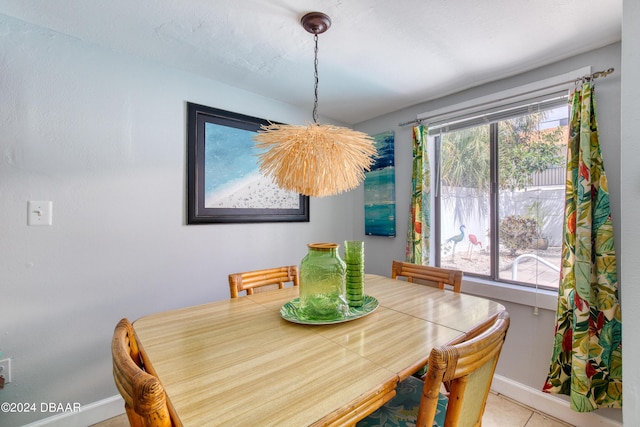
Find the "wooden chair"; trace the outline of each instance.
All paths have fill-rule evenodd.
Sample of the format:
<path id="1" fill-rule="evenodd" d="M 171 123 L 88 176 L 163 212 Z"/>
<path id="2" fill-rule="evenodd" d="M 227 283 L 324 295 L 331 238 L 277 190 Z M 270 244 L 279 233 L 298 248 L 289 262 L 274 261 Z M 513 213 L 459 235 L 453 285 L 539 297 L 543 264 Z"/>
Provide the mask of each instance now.
<path id="1" fill-rule="evenodd" d="M 436 348 L 431 351 L 429 361 L 429 369 L 424 382 L 414 377 L 409 377 L 398 385 L 395 397 L 364 419 L 357 423 L 357 427 L 383 426 L 418 426 L 423 427 L 440 426 L 455 427 L 480 426 L 491 383 L 510 322 L 509 314 L 505 311 L 493 317 L 479 327 L 468 333 L 457 343 Z M 447 396 L 441 392 L 443 383 L 450 381 L 450 392 Z"/>
<path id="2" fill-rule="evenodd" d="M 113 376 L 117 387 L 125 402 L 125 409 L 131 427 L 171 427 L 182 424 L 175 421 L 176 417 L 171 415 L 164 389 L 159 380 L 152 374 L 144 370 L 143 363 L 131 323 L 126 319 L 122 319 L 116 326 L 112 341 Z"/>
<path id="3" fill-rule="evenodd" d="M 448 269 L 414 264 L 410 263 L 393 260 L 392 265 L 392 278 L 396 279 L 399 277 L 406 277 L 408 282 L 412 282 L 437 287 L 444 290 L 446 285 L 452 286 L 454 292 L 460 293 L 461 289 L 461 285 L 463 277 L 463 272 L 459 270 Z"/>
<path id="4" fill-rule="evenodd" d="M 240 292 L 245 291 L 247 295 L 251 295 L 256 292 L 273 289 L 283 289 L 285 283 L 292 282 L 295 287 L 299 285 L 298 265 L 292 265 L 268 269 L 232 274 L 228 276 L 231 298 L 237 298 Z"/>

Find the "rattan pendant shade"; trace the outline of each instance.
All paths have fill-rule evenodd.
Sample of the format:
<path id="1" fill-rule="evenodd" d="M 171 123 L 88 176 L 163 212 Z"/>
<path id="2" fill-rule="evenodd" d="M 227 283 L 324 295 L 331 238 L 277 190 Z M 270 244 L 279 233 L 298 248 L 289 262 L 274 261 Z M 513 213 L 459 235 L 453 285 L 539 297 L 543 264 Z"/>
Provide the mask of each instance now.
<path id="1" fill-rule="evenodd" d="M 260 172 L 266 176 L 270 176 L 279 187 L 313 197 L 323 197 L 337 194 L 356 188 L 364 179 L 364 173 L 369 170 L 374 161 L 373 157 L 377 154 L 373 139 L 367 134 L 342 127 L 330 125 L 321 125 L 317 123 L 317 87 L 318 83 L 317 62 L 317 35 L 327 30 L 331 22 L 328 16 L 318 12 L 313 12 L 304 16 L 301 21 L 303 26 L 308 32 L 313 33 L 316 45 L 315 52 L 315 97 L 313 117 L 315 122 L 305 126 L 276 124 L 272 123 L 267 126 L 262 126 L 255 137 L 256 147 L 260 152 L 258 159 Z"/>

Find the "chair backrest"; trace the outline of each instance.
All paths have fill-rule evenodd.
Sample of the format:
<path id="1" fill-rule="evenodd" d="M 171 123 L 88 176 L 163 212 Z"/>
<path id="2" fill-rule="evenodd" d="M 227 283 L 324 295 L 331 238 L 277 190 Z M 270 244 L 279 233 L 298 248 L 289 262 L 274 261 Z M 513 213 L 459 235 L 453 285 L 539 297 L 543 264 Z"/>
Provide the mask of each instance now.
<path id="1" fill-rule="evenodd" d="M 117 387 L 125 402 L 125 408 L 131 427 L 172 427 L 178 424 L 170 414 L 164 389 L 159 380 L 154 376 L 144 370 L 142 359 L 135 337 L 132 325 L 127 319 L 122 319 L 116 326 L 112 341 L 113 376 Z"/>
<path id="2" fill-rule="evenodd" d="M 447 345 L 433 349 L 430 355 L 416 426 L 432 426 L 435 415 L 442 384 L 449 382 L 450 390 L 444 425 L 453 427 L 480 426 L 495 369 L 499 358 L 510 322 L 509 314 L 504 310 L 464 336 L 464 341 L 451 345 Z"/>
<path id="3" fill-rule="evenodd" d="M 420 265 L 393 260 L 392 267 L 392 278 L 396 279 L 399 277 L 406 277 L 407 281 L 437 287 L 444 290 L 446 285 L 452 286 L 454 292 L 460 293 L 463 276 L 463 272 L 459 270 Z"/>
<path id="4" fill-rule="evenodd" d="M 231 298 L 237 298 L 240 292 L 245 291 L 248 296 L 259 290 L 267 290 L 279 288 L 280 289 L 284 288 L 285 283 L 292 282 L 295 287 L 299 285 L 298 265 L 286 266 L 240 273 L 230 274 L 228 277 L 230 289 L 230 294 Z"/>

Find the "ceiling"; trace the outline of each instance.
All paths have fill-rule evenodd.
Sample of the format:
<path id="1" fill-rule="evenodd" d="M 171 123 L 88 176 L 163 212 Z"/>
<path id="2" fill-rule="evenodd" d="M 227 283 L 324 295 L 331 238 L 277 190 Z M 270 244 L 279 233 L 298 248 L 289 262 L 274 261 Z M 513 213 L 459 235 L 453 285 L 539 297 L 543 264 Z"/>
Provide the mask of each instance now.
<path id="1" fill-rule="evenodd" d="M 513 75 L 618 41 L 621 37 L 622 0 L 484 0 L 118 0 L 101 1 L 73 0 L 0 0 L 0 13 L 115 51 L 131 54 L 184 70 L 268 97 L 308 109 L 311 115 L 313 104 L 313 36 L 301 28 L 300 19 L 306 12 L 321 11 L 332 18 L 332 27 L 319 37 L 319 115 L 352 124 L 465 89 Z"/>

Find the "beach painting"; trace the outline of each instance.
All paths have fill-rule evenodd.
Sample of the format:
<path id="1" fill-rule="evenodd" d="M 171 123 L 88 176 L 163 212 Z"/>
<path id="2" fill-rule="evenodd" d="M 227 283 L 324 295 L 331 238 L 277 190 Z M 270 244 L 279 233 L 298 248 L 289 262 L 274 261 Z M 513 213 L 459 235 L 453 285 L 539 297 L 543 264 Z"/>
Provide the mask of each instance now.
<path id="1" fill-rule="evenodd" d="M 365 235 L 395 237 L 396 231 L 395 186 L 394 137 L 394 131 L 380 133 L 372 136 L 378 153 L 371 170 L 365 173 L 364 189 Z"/>
<path id="2" fill-rule="evenodd" d="M 309 221 L 309 204 L 308 197 L 279 188 L 271 179 L 260 173 L 257 160 L 259 152 L 255 147 L 254 137 L 262 125 L 269 124 L 266 120 L 195 104 L 188 103 L 188 223 L 219 222 L 252 222 Z"/>
<path id="3" fill-rule="evenodd" d="M 270 178 L 266 177 L 259 172 L 257 161 L 258 152 L 254 146 L 253 136 L 257 133 L 244 129 L 234 128 L 213 123 L 205 123 L 205 168 L 204 172 L 205 208 L 277 209 L 298 209 L 300 205 L 300 199 L 299 194 L 280 189 Z"/>

